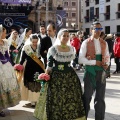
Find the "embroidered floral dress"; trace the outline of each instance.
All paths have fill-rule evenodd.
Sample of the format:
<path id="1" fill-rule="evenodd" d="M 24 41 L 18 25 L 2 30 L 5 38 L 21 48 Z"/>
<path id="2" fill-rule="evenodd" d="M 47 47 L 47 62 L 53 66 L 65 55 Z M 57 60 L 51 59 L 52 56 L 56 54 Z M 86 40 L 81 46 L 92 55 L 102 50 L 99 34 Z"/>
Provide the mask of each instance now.
<path id="1" fill-rule="evenodd" d="M 52 69 L 51 78 L 47 83 L 45 87 L 45 89 L 43 93 L 40 93 L 40 97 L 36 106 L 36 108 L 34 114 L 35 117 L 40 120 L 86 120 L 85 117 L 85 113 L 83 104 L 82 95 L 83 95 L 80 81 L 77 75 L 71 66 L 70 67 L 71 62 L 75 57 L 75 50 L 73 47 L 69 46 L 70 50 L 69 52 L 60 52 L 57 47 L 58 46 L 54 46 L 49 49 L 47 57 L 48 61 L 47 65 L 47 69 Z"/>
<path id="2" fill-rule="evenodd" d="M 11 66 L 10 59 L 8 53 L 8 45 L 6 40 L 4 40 L 4 44 L 2 47 L 0 44 L 0 112 L 3 109 L 17 105 L 21 99 L 20 93 L 20 89 L 15 75 L 15 72 L 12 65 Z"/>

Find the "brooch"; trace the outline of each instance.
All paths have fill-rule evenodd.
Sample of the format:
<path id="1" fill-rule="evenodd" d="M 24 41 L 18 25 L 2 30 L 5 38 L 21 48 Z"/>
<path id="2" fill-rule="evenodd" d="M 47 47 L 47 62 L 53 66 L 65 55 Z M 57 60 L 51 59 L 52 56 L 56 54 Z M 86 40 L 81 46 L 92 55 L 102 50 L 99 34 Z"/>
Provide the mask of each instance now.
<path id="1" fill-rule="evenodd" d="M 58 65 L 58 69 L 60 70 L 64 70 L 64 65 Z"/>

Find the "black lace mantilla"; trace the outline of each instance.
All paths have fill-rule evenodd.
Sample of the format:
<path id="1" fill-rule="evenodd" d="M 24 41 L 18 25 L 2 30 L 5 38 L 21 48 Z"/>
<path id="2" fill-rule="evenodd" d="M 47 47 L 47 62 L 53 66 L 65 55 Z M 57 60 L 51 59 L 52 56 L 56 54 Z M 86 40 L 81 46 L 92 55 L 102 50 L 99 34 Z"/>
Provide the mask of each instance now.
<path id="1" fill-rule="evenodd" d="M 26 82 L 28 83 L 24 83 L 25 87 L 29 88 L 27 89 L 30 90 L 33 92 L 40 92 L 41 86 L 42 85 L 38 82 Z"/>

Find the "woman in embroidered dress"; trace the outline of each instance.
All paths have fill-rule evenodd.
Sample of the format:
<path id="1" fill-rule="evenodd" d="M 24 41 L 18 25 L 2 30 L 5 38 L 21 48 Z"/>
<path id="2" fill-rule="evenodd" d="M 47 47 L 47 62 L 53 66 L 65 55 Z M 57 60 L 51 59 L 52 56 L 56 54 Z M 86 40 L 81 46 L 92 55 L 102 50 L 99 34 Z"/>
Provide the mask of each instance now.
<path id="1" fill-rule="evenodd" d="M 17 48 L 17 47 L 19 40 L 19 36 L 17 31 L 13 31 L 8 39 L 8 42 L 10 55 L 12 65 L 15 65 L 16 61 L 17 52 L 15 51 Z"/>
<path id="2" fill-rule="evenodd" d="M 40 94 L 40 97 L 35 110 L 34 115 L 37 119 L 42 120 L 86 120 L 82 97 L 83 93 L 82 94 L 82 89 L 80 81 L 77 75 L 73 69 L 70 65 L 71 62 L 75 57 L 76 52 L 73 46 L 68 45 L 69 41 L 69 33 L 67 29 L 61 29 L 58 34 L 57 39 L 55 45 L 50 48 L 48 52 L 47 57 L 48 62 L 47 64 L 46 73 L 50 74 L 51 78 L 45 86 L 44 92 Z"/>
<path id="3" fill-rule="evenodd" d="M 30 28 L 25 28 L 23 33 L 21 35 L 18 43 L 17 50 L 19 51 L 17 56 L 16 63 L 19 63 L 20 55 L 21 55 L 21 51 L 26 42 L 29 40 L 30 36 L 32 33 L 32 29 Z"/>
<path id="4" fill-rule="evenodd" d="M 36 82 L 35 83 L 34 76 L 37 71 L 39 74 L 44 72 L 43 68 L 42 67 L 41 65 L 40 67 L 39 61 L 43 65 L 40 59 L 41 59 L 41 58 L 38 52 L 38 48 L 40 41 L 37 35 L 38 34 L 32 34 L 30 37 L 30 39 L 31 43 L 27 45 L 24 46 L 22 51 L 20 63 L 22 66 L 26 60 L 26 62 L 24 70 L 23 82 L 21 82 L 21 92 L 22 100 L 30 101 L 31 103 L 31 105 L 35 105 L 35 103 L 38 99 L 40 91 L 41 86 L 40 83 Z M 34 54 L 35 56 L 33 56 Z M 35 58 L 36 57 L 36 60 Z"/>
<path id="5" fill-rule="evenodd" d="M 2 110 L 16 105 L 19 104 L 20 99 L 21 99 L 20 95 L 20 91 L 19 86 L 17 82 L 17 81 L 14 70 L 10 62 L 10 60 L 8 52 L 8 46 L 6 38 L 5 40 L 6 34 L 6 29 L 1 26 L 3 25 L 0 25 L 0 116 L 4 117 L 5 115 L 5 114 Z"/>

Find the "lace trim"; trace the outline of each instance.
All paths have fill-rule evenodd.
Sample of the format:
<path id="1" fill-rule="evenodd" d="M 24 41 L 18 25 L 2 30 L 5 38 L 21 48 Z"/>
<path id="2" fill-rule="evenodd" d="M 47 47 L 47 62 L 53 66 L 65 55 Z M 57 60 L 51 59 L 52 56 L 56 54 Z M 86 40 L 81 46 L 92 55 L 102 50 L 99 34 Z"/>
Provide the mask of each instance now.
<path id="1" fill-rule="evenodd" d="M 76 52 L 74 47 L 70 46 L 69 45 L 70 51 L 68 52 L 62 52 L 58 50 L 57 46 L 54 46 L 54 51 L 51 51 L 51 53 L 54 59 L 59 62 L 69 62 L 74 59 L 75 59 L 75 56 Z M 55 54 L 54 55 L 54 53 L 55 53 Z"/>

